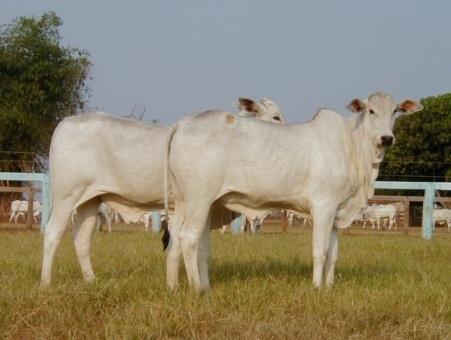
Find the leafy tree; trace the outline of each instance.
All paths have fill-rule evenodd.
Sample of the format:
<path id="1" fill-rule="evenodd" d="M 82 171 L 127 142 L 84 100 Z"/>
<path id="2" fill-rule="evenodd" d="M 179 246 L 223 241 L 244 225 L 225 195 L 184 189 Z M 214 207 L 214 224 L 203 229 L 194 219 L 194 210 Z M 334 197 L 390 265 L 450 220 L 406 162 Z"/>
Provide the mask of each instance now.
<path id="1" fill-rule="evenodd" d="M 421 111 L 408 116 L 401 117 L 397 120 L 394 131 L 396 138 L 396 143 L 388 149 L 384 161 L 381 166 L 379 179 L 388 180 L 419 181 L 442 181 L 451 180 L 451 93 L 432 97 L 428 97 L 421 100 L 421 103 L 425 108 Z"/>
<path id="2" fill-rule="evenodd" d="M 86 51 L 71 47 L 62 46 L 59 28 L 62 24 L 62 20 L 53 12 L 48 12 L 39 17 L 19 17 L 9 24 L 0 26 L 0 160 L 22 161 L 27 159 L 35 161 L 35 154 L 47 155 L 51 137 L 54 129 L 60 120 L 83 109 L 89 96 L 89 88 L 86 83 L 91 65 Z M 12 154 L 4 151 L 26 151 L 31 153 Z M 13 165 L 7 170 L 24 170 Z"/>

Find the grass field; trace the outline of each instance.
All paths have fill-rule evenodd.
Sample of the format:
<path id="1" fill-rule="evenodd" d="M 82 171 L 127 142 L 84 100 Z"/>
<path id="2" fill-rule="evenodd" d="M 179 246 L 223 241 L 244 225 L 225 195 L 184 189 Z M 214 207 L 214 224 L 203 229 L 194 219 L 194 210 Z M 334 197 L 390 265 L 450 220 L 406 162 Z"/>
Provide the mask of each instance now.
<path id="1" fill-rule="evenodd" d="M 69 233 L 65 239 L 57 254 L 52 287 L 44 292 L 38 289 L 42 249 L 42 237 L 38 232 L 0 232 L 0 339 L 27 339 L 72 338 L 76 339 L 115 338 L 127 338 L 290 339 L 337 339 L 344 338 L 367 339 L 443 339 L 451 337 L 451 236 L 446 233 L 436 235 L 432 241 L 424 241 L 419 236 L 385 235 L 341 235 L 340 240 L 340 252 L 336 273 L 336 285 L 331 289 L 314 290 L 311 283 L 311 232 L 307 230 L 299 233 L 271 233 L 255 235 L 221 235 L 212 231 L 211 293 L 198 298 L 188 290 L 185 275 L 181 268 L 182 285 L 177 293 L 168 292 L 165 287 L 165 257 L 161 249 L 160 236 L 140 231 L 120 231 L 96 234 L 93 239 L 92 256 L 97 281 L 89 286 L 83 282 Z"/>

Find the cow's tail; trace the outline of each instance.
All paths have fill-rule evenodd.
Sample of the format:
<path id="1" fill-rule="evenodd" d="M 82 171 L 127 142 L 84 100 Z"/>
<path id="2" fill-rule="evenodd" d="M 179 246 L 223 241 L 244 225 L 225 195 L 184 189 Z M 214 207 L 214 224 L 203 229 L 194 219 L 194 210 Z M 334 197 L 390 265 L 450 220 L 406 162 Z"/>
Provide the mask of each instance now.
<path id="1" fill-rule="evenodd" d="M 174 124 L 171 128 L 168 139 L 167 138 L 167 143 L 165 151 L 164 168 L 164 198 L 165 218 L 163 221 L 162 230 L 163 228 L 163 238 L 162 236 L 163 249 L 164 251 L 168 247 L 170 239 L 169 226 L 169 189 L 168 185 L 169 179 L 168 181 L 169 173 L 169 160 L 171 144 L 173 136 L 176 132 L 177 124 Z"/>

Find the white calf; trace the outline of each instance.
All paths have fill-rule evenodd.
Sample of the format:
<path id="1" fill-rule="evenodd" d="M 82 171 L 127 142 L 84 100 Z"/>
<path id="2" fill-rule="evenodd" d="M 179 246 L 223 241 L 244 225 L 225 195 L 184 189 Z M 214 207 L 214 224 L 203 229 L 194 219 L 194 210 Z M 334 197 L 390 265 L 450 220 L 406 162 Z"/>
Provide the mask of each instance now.
<path id="1" fill-rule="evenodd" d="M 11 202 L 10 211 L 10 217 L 9 222 L 11 223 L 14 219 L 14 223 L 17 224 L 19 217 L 22 216 L 25 220 L 25 217 L 28 212 L 28 201 L 24 200 L 15 200 Z M 38 201 L 33 201 L 33 219 L 35 223 L 37 223 L 37 219 L 41 213 L 41 203 Z"/>
<path id="2" fill-rule="evenodd" d="M 437 209 L 437 208 L 433 210 L 433 224 L 437 223 L 445 223 L 446 227 L 448 228 L 448 232 L 451 232 L 451 209 Z"/>

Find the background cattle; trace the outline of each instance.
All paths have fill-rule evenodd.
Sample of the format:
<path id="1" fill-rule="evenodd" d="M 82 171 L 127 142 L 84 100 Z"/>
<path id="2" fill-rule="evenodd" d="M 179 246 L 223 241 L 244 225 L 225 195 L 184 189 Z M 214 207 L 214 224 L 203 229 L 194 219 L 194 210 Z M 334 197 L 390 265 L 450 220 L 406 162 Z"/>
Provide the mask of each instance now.
<path id="1" fill-rule="evenodd" d="M 19 217 L 23 217 L 25 220 L 25 218 L 28 213 L 28 201 L 24 200 L 15 200 L 11 202 L 10 211 L 10 216 L 9 220 L 10 224 L 14 219 L 14 223 L 16 223 L 17 224 Z M 37 220 L 41 213 L 41 203 L 38 201 L 33 201 L 33 219 L 35 223 L 38 223 L 38 220 Z"/>
<path id="2" fill-rule="evenodd" d="M 451 209 L 444 209 L 446 208 L 439 209 L 435 208 L 433 211 L 433 224 L 438 223 L 444 223 L 446 227 L 447 227 L 449 232 L 451 232 Z"/>
<path id="3" fill-rule="evenodd" d="M 363 225 L 364 230 L 368 221 L 372 224 L 372 229 L 374 229 L 377 224 L 377 230 L 380 230 L 381 221 L 383 221 L 383 228 L 386 229 L 388 224 L 388 231 L 394 226 L 396 226 L 396 215 L 397 213 L 396 206 L 388 204 L 384 205 L 385 204 L 376 204 L 368 206 L 362 213 Z"/>

